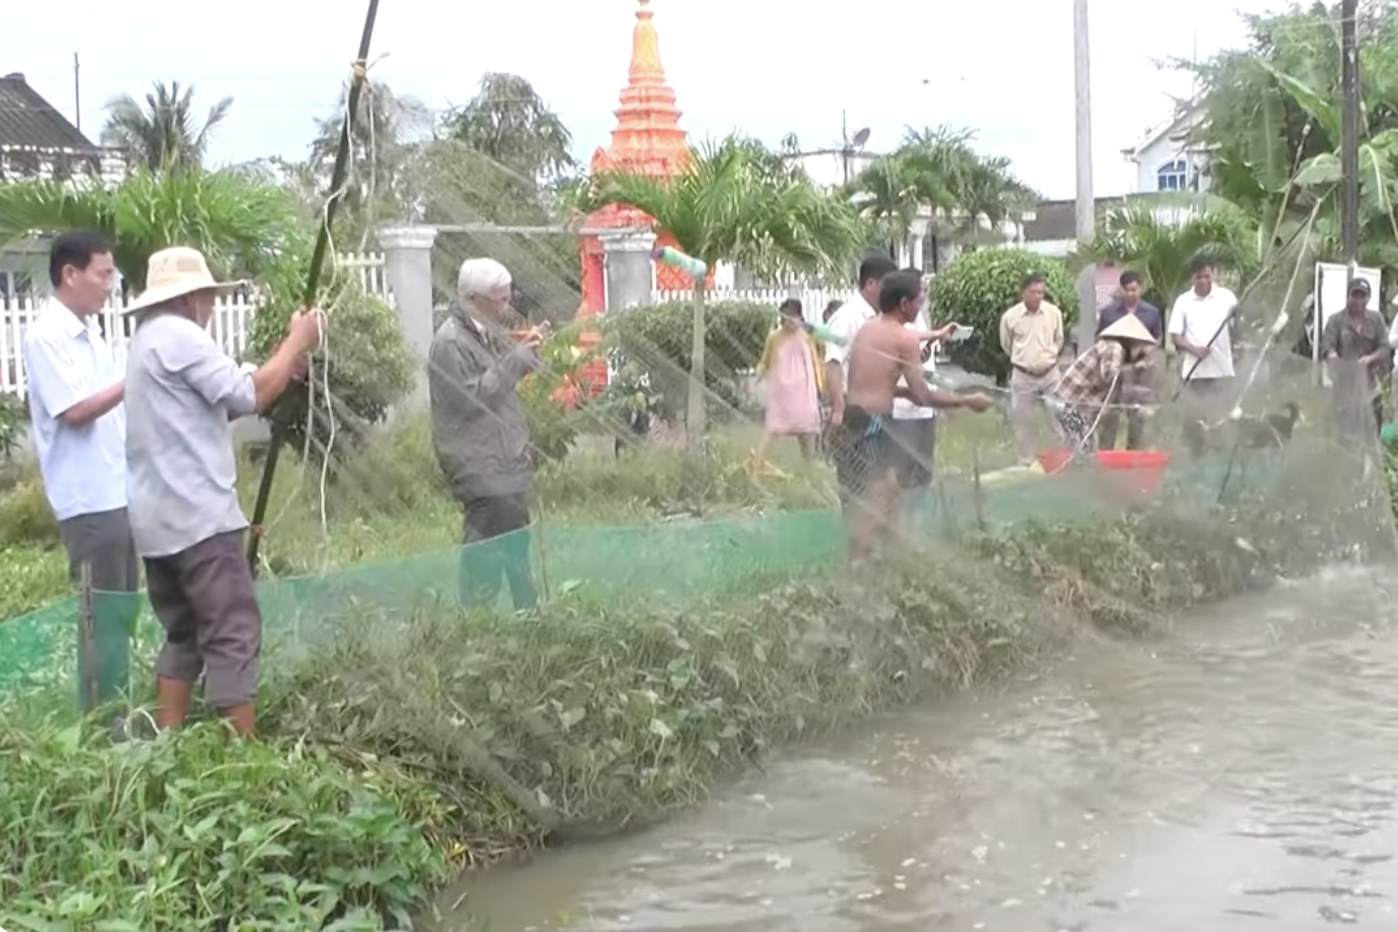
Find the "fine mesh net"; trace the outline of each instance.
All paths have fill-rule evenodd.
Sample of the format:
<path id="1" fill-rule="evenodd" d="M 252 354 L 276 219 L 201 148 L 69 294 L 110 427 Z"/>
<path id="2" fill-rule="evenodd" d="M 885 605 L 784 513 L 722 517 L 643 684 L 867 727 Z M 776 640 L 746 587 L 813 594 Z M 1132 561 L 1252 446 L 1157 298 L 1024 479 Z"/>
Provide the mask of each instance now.
<path id="1" fill-rule="evenodd" d="M 848 550 L 832 471 L 819 455 L 802 462 L 791 439 L 776 438 L 764 465 L 752 458 L 761 432 L 759 396 L 744 410 L 726 398 L 732 387 L 709 394 L 713 435 L 698 480 L 706 514 L 684 513 L 689 499 L 682 426 L 657 422 L 645 438 L 633 438 L 627 412 L 603 404 L 566 414 L 580 433 L 572 450 L 556 462 L 540 455 L 537 522 L 531 529 L 463 547 L 453 545 L 461 514 L 435 477 L 426 426 L 411 417 L 380 441 L 388 451 L 336 451 L 329 491 L 321 489 L 317 469 L 288 464 L 277 491 L 292 511 L 269 537 L 263 572 L 280 569 L 291 578 L 265 578 L 260 589 L 268 637 L 324 645 L 353 614 L 456 610 L 461 580 L 524 560 L 546 599 L 578 591 L 625 600 L 661 600 L 679 606 L 843 567 Z M 1131 514 L 1164 512 L 1176 518 L 1228 522 L 1241 512 L 1278 539 L 1249 541 L 1246 525 L 1237 529 L 1241 547 L 1264 549 L 1271 569 L 1297 573 L 1342 558 L 1386 559 L 1392 552 L 1392 522 L 1376 420 L 1366 397 L 1346 398 L 1339 387 L 1346 363 L 1336 361 L 1319 381 L 1310 360 L 1273 348 L 1243 351 L 1231 390 L 1201 399 L 1180 386 L 1178 355 L 1159 362 L 1151 377 L 1155 390 L 1146 404 L 1086 410 L 1095 432 L 1070 463 L 1049 405 L 1040 404 L 1034 414 L 1041 455 L 1033 466 L 1017 465 L 1007 390 L 988 388 L 998 405 L 984 415 L 959 412 L 939 418 L 936 476 L 928 487 L 905 493 L 902 533 L 911 546 L 972 531 L 992 532 L 1026 522 L 1091 524 Z M 77 596 L 0 625 L 0 682 L 12 686 L 73 668 L 82 603 Z M 121 652 L 110 649 L 132 617 L 143 636 L 157 635 L 144 598 L 98 593 L 94 596 L 98 652 L 115 665 L 98 676 L 104 682 L 120 681 Z M 1121 449 L 1129 431 L 1143 431 L 1142 453 L 1093 454 L 1114 419 Z M 653 374 L 667 365 L 660 347 L 639 361 Z M 934 382 L 952 390 L 965 375 L 943 372 Z M 634 510 L 635 524 L 597 523 Z M 560 373 L 544 371 L 535 378 L 555 384 Z M 501 587 L 500 609 L 510 608 L 507 584 Z M 617 452 L 618 435 L 637 445 Z M 683 384 L 671 363 L 665 380 Z M 322 491 L 327 491 L 326 514 L 315 503 Z"/>
<path id="2" fill-rule="evenodd" d="M 332 393 L 318 393 L 312 444 L 285 456 L 273 492 L 260 581 L 268 730 L 307 734 L 416 763 L 451 785 L 458 774 L 505 796 L 541 822 L 611 823 L 691 797 L 706 781 L 698 764 L 681 772 L 689 785 L 660 785 L 656 771 L 621 770 L 610 742 L 643 743 L 659 758 L 685 739 L 702 745 L 714 770 L 748 752 L 749 731 L 703 718 L 720 704 L 763 724 L 762 734 L 802 733 L 920 690 L 964 683 L 1011 662 L 1024 647 L 1059 636 L 1073 617 L 1137 630 L 1192 604 L 1343 561 L 1389 563 L 1397 550 L 1378 431 L 1363 378 L 1340 360 L 1325 375 L 1291 350 L 1298 328 L 1280 315 L 1300 305 L 1288 284 L 1300 260 L 1262 282 L 1239 282 L 1238 376 L 1212 395 L 1181 388 L 1179 356 L 1158 359 L 1148 394 L 1127 405 L 1081 411 L 1092 431 L 1080 449 L 1064 450 L 1048 405 L 1030 402 L 1036 463 L 1019 464 L 1011 393 L 944 365 L 935 383 L 948 391 L 987 391 L 992 410 L 938 417 L 934 480 L 905 495 L 894 554 L 849 571 L 845 522 L 825 448 L 804 459 L 791 438 L 775 438 L 762 459 L 763 387 L 753 374 L 785 291 L 710 295 L 703 390 L 709 429 L 697 450 L 685 440 L 693 303 L 669 268 L 658 271 L 653 306 L 608 312 L 602 323 L 574 321 L 594 282 L 580 269 L 578 232 L 550 228 L 547 213 L 514 217 L 496 211 L 504 169 L 413 189 L 418 217 L 439 227 L 430 268 L 439 324 L 456 298 L 456 270 L 464 259 L 491 255 L 512 270 L 519 323 L 557 324 L 541 369 L 518 387 L 530 422 L 537 483 L 532 527 L 462 547 L 462 508 L 446 493 L 424 420 L 408 412 L 387 428 L 335 443 L 331 424 L 355 426 L 358 415 Z M 0 688 L 76 694 L 85 706 L 126 691 L 144 703 L 159 631 L 143 594 L 71 598 L 0 625 Z M 795 287 L 811 323 L 848 287 Z M 512 581 L 527 575 L 543 600 L 537 614 L 512 615 Z M 1139 429 L 1142 450 L 1100 463 L 1094 451 L 1115 422 L 1118 447 Z M 493 609 L 463 609 L 461 593 L 486 578 L 499 588 Z M 587 367 L 612 373 L 607 390 L 573 408 Z M 246 510 L 262 465 L 254 456 L 242 464 Z M 329 364 L 336 362 L 335 309 L 330 308 Z"/>

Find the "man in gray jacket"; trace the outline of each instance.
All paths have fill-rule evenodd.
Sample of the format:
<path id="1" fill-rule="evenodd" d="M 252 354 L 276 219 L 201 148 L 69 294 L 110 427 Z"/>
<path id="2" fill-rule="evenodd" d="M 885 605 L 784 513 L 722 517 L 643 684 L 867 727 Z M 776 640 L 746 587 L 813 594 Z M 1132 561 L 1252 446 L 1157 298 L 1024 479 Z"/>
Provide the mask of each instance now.
<path id="1" fill-rule="evenodd" d="M 505 327 L 512 294 L 512 279 L 507 269 L 489 258 L 465 260 L 459 271 L 457 305 L 436 333 L 430 347 L 428 380 L 434 449 L 453 496 L 464 506 L 460 592 L 464 605 L 476 608 L 493 608 L 499 596 L 502 578 L 507 579 L 516 611 L 532 608 L 537 600 L 530 563 L 530 503 L 532 472 L 528 426 L 516 390 L 519 381 L 542 364 L 536 351 L 545 336 L 542 330 L 530 330 L 514 342 Z"/>

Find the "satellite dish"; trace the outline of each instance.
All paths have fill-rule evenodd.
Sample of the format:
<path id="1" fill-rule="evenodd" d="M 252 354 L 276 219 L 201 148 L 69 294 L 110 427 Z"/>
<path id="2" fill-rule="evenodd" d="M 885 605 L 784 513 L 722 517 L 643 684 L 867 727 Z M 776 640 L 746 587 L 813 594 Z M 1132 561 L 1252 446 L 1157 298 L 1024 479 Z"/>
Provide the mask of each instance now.
<path id="1" fill-rule="evenodd" d="M 857 149 L 862 148 L 867 142 L 871 134 L 870 128 L 866 127 L 859 130 L 855 135 L 851 141 L 851 145 Z"/>

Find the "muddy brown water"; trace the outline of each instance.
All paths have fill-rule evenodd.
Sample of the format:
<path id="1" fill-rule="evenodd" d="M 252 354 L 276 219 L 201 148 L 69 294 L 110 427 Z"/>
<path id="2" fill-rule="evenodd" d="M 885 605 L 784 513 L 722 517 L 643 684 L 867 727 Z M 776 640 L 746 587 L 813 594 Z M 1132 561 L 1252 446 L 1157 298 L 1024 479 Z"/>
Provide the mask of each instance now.
<path id="1" fill-rule="evenodd" d="M 443 894 L 444 930 L 689 930 L 843 932 L 930 930 L 1005 932 L 1202 932 L 1319 930 L 1335 925 L 1398 930 L 1398 819 L 1398 639 L 1393 632 L 1395 579 L 1338 569 L 1184 617 L 1157 643 L 1085 645 L 1053 670 L 990 694 L 970 695 L 881 719 L 853 734 L 772 763 L 660 828 L 607 843 L 544 854 L 527 865 L 488 871 Z"/>

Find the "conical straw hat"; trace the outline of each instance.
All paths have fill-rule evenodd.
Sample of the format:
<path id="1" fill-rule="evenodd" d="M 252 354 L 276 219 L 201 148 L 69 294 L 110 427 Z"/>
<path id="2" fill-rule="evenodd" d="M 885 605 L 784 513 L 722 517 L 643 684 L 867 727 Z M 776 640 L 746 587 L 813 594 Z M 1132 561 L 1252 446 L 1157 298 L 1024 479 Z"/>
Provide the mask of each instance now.
<path id="1" fill-rule="evenodd" d="M 1108 327 L 1101 333 L 1099 338 L 1115 338 L 1153 344 L 1158 341 L 1133 312 L 1126 315 Z"/>

